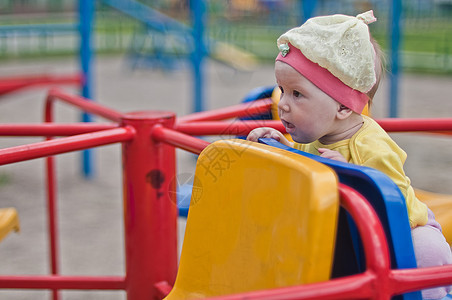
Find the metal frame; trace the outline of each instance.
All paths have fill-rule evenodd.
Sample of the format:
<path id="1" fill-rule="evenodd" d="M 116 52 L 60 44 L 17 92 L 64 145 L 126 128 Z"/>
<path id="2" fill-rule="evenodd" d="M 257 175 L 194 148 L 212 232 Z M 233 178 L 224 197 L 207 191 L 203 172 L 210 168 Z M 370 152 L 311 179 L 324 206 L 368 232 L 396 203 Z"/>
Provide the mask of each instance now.
<path id="1" fill-rule="evenodd" d="M 267 99 L 206 112 L 197 113 L 176 119 L 173 112 L 140 112 L 124 114 L 97 104 L 83 97 L 69 94 L 54 88 L 48 92 L 45 113 L 45 124 L 0 124 L 0 136 L 46 136 L 45 141 L 0 150 L 0 165 L 43 157 L 47 157 L 47 181 L 49 242 L 51 274 L 39 276 L 0 276 L 0 288 L 41 289 L 53 289 L 53 299 L 58 299 L 58 289 L 87 289 L 126 290 L 128 300 L 147 299 L 163 296 L 170 290 L 177 272 L 177 251 L 176 242 L 177 210 L 175 199 L 168 199 L 162 204 L 161 195 L 175 195 L 175 186 L 165 179 L 175 175 L 175 147 L 199 154 L 209 143 L 190 135 L 230 135 L 245 134 L 251 130 L 264 125 L 282 129 L 280 121 L 221 121 L 252 114 L 258 114 L 270 109 L 271 101 Z M 123 157 L 125 245 L 126 276 L 63 276 L 58 274 L 58 242 L 56 184 L 55 180 L 53 155 L 115 143 L 123 143 Z M 280 299 L 283 295 L 286 299 L 343 298 L 367 297 L 371 299 L 389 299 L 390 295 L 433 286 L 452 284 L 452 266 L 418 269 L 390 270 L 387 243 L 378 219 L 372 216 L 374 212 L 362 198 L 343 185 L 340 191 L 345 205 L 356 221 L 364 243 L 367 269 L 364 273 L 317 284 L 250 293 L 238 296 L 225 296 L 218 299 L 241 299 L 245 296 L 251 299 Z M 114 123 L 53 124 L 53 104 L 58 100 L 86 112 L 105 118 Z M 452 131 L 452 119 L 400 120 L 379 120 L 388 131 Z M 63 136 L 56 140 L 51 136 Z"/>

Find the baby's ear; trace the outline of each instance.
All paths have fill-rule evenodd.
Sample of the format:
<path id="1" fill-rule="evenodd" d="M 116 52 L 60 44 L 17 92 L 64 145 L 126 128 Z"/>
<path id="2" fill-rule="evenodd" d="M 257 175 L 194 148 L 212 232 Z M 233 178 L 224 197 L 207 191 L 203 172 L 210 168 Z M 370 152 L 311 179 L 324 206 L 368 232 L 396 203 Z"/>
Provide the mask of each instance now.
<path id="1" fill-rule="evenodd" d="M 337 118 L 342 120 L 348 118 L 353 112 L 350 108 L 346 107 L 346 106 L 339 103 L 338 102 L 337 117 Z"/>

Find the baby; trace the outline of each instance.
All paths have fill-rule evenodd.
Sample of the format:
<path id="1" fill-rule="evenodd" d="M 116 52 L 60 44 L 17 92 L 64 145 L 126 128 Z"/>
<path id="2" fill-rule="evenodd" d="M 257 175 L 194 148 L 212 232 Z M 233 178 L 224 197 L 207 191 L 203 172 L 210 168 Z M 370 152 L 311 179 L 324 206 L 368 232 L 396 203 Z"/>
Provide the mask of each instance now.
<path id="1" fill-rule="evenodd" d="M 275 61 L 275 77 L 281 92 L 278 111 L 281 121 L 294 142 L 290 142 L 281 132 L 268 127 L 258 128 L 250 132 L 247 139 L 254 142 L 262 137 L 273 138 L 284 144 L 309 153 L 336 160 L 374 168 L 386 174 L 398 185 L 406 200 L 414 247 L 418 267 L 438 266 L 452 263 L 452 255 L 448 244 L 442 234 L 440 225 L 435 221 L 433 214 L 426 205 L 417 199 L 409 179 L 405 174 L 403 167 L 407 155 L 373 119 L 361 114 L 366 105 L 371 101 L 378 87 L 382 72 L 382 54 L 380 48 L 370 35 L 367 24 L 376 21 L 371 10 L 356 17 L 341 15 L 334 15 L 311 18 L 301 26 L 290 30 L 281 36 L 277 42 L 280 52 Z M 421 291 L 424 299 L 441 299 L 450 291 L 450 287 L 440 287 Z"/>

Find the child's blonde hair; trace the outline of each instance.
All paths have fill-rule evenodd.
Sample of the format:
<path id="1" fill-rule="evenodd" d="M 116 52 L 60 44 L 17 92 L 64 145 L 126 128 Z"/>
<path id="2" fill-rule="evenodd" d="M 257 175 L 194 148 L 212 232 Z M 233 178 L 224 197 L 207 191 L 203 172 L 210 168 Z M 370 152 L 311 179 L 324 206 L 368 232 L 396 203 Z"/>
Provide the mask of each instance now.
<path id="1" fill-rule="evenodd" d="M 372 88 L 366 93 L 369 98 L 368 106 L 370 107 L 372 104 L 373 99 L 379 87 L 380 82 L 385 72 L 385 66 L 386 60 L 385 55 L 377 41 L 376 41 L 371 35 L 370 40 L 374 48 L 376 56 L 375 57 L 375 66 L 376 82 Z"/>

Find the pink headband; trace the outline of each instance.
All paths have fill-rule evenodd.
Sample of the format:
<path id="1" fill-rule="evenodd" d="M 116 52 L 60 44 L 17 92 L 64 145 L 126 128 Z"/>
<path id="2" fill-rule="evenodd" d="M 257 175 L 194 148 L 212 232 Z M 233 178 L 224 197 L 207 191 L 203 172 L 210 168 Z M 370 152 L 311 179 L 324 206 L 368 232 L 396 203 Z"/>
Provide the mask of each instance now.
<path id="1" fill-rule="evenodd" d="M 359 114 L 361 113 L 369 100 L 369 98 L 366 94 L 354 89 L 353 89 L 345 84 L 326 69 L 311 61 L 304 56 L 300 50 L 289 43 L 289 49 L 278 54 L 276 61 L 280 61 L 288 64 L 309 80 L 320 89 L 335 100 Z"/>

